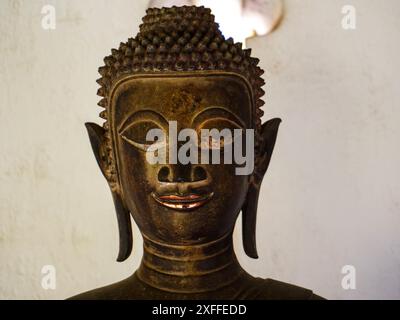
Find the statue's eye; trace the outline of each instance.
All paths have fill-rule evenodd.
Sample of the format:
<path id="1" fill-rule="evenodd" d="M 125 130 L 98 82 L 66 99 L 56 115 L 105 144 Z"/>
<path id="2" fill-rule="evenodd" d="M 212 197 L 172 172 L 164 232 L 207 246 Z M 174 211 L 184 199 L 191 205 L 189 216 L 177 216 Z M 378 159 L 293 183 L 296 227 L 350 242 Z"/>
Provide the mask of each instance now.
<path id="1" fill-rule="evenodd" d="M 241 129 L 236 123 L 225 119 L 213 119 L 207 121 L 203 123 L 199 130 L 200 147 L 203 149 L 222 149 L 225 147 L 229 146 L 233 143 L 235 136 L 235 129 Z"/>
<path id="2" fill-rule="evenodd" d="M 163 130 L 155 122 L 151 121 L 140 121 L 132 124 L 122 131 L 120 135 L 126 141 L 140 150 L 147 151 L 150 146 L 156 144 L 165 143 Z"/>
<path id="3" fill-rule="evenodd" d="M 233 135 L 228 137 L 223 135 L 216 135 L 214 136 L 209 136 L 206 138 L 201 139 L 201 142 L 200 147 L 203 149 L 222 149 L 227 146 L 232 144 L 233 139 Z"/>

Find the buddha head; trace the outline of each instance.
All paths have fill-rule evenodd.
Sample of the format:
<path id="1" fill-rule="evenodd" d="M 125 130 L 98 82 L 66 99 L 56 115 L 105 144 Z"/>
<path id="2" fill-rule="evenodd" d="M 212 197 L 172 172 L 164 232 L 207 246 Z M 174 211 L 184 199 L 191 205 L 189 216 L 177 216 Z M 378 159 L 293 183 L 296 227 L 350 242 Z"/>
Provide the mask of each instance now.
<path id="1" fill-rule="evenodd" d="M 132 252 L 131 216 L 144 236 L 165 243 L 179 245 L 193 245 L 211 242 L 233 232 L 238 215 L 242 212 L 244 250 L 249 257 L 257 258 L 255 235 L 258 197 L 261 183 L 270 161 L 281 119 L 275 119 L 262 123 L 263 72 L 258 66 L 259 60 L 251 57 L 251 50 L 242 48 L 242 44 L 224 38 L 210 10 L 204 7 L 186 6 L 148 10 L 137 36 L 122 44 L 103 60 L 105 65 L 99 68 L 100 78 L 98 95 L 102 97 L 99 106 L 103 109 L 100 115 L 105 121 L 103 127 L 90 122 L 86 125 L 97 162 L 111 189 L 117 214 L 120 236 L 120 249 L 117 261 L 125 261 Z M 171 136 L 186 129 L 198 132 L 204 129 L 234 132 L 238 130 L 252 130 L 254 134 L 253 170 L 248 174 L 237 174 L 237 162 L 225 163 L 182 162 L 168 151 L 167 162 L 149 162 L 149 132 L 162 132 L 165 139 L 160 138 L 153 140 L 163 147 L 156 150 L 171 150 L 174 140 Z M 194 146 L 204 152 L 223 152 L 230 142 L 224 139 L 217 141 L 209 140 Z M 177 150 L 183 143 L 176 139 Z M 244 134 L 238 140 L 245 141 Z"/>

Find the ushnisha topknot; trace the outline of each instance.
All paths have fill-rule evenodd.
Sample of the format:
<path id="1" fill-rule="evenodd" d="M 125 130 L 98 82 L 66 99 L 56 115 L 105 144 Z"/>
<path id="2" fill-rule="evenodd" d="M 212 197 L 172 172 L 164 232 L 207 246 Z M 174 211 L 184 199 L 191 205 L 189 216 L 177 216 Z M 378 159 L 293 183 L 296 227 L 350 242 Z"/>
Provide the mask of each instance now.
<path id="1" fill-rule="evenodd" d="M 169 8 L 151 8 L 147 10 L 139 31 L 135 38 L 131 38 L 125 43 L 121 43 L 118 49 L 112 49 L 111 54 L 104 59 L 105 65 L 99 68 L 101 78 L 96 81 L 101 86 L 97 94 L 104 98 L 97 104 L 105 109 L 99 116 L 105 120 L 104 127 L 106 131 L 106 151 L 109 164 L 107 174 L 110 182 L 116 179 L 116 171 L 113 159 L 113 155 L 108 122 L 109 103 L 108 99 L 110 90 L 115 80 L 124 75 L 132 74 L 180 72 L 204 70 L 233 72 L 241 75 L 247 79 L 253 88 L 253 97 L 255 126 L 256 134 L 255 149 L 256 156 L 259 144 L 259 134 L 261 127 L 261 119 L 263 112 L 260 108 L 265 104 L 261 98 L 265 93 L 261 88 L 265 83 L 261 76 L 264 72 L 258 65 L 259 59 L 251 57 L 251 49 L 243 49 L 241 43 L 234 43 L 233 38 L 225 39 L 220 30 L 210 9 L 204 7 L 191 6 L 175 7 Z"/>

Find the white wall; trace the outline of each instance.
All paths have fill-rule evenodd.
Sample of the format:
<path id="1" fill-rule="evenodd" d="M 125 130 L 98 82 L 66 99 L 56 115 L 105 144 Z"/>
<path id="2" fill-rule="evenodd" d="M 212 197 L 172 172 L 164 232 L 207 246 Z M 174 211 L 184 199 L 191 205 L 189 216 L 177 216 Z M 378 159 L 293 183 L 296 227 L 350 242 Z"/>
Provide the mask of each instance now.
<path id="1" fill-rule="evenodd" d="M 109 190 L 99 171 L 90 147 L 84 123 L 88 121 L 99 121 L 98 113 L 102 110 L 97 106 L 97 70 L 112 47 L 116 47 L 138 31 L 138 27 L 147 5 L 147 1 L 117 0 L 111 5 L 109 0 L 67 0 L 60 1 L 18 0 L 1 1 L 0 6 L 0 111 L 1 115 L 0 136 L 1 153 L 0 174 L 0 298 L 49 298 L 62 299 L 85 290 L 117 281 L 129 275 L 140 261 L 137 255 L 124 265 L 116 263 L 118 240 L 116 219 Z M 41 288 L 41 267 L 48 264 L 55 265 L 57 272 L 57 291 L 46 291 Z M 44 31 L 41 26 L 41 7 L 48 3 L 56 5 L 57 26 L 55 31 Z M 135 242 L 135 248 L 140 255 L 141 245 Z"/>
<path id="2" fill-rule="evenodd" d="M 354 298 L 400 298 L 400 119 L 399 98 L 400 2 L 395 0 L 376 1 L 372 0 L 323 1 L 311 0 L 287 0 L 285 17 L 280 27 L 269 36 L 250 41 L 250 45 L 266 70 L 266 118 L 282 117 L 283 122 L 268 176 L 263 184 L 258 225 L 258 240 L 261 259 L 256 263 L 246 260 L 247 269 L 263 276 L 270 276 L 309 287 L 325 297 L 345 299 Z M 353 5 L 357 11 L 357 30 L 346 31 L 341 28 L 341 7 L 346 4 Z M 357 272 L 357 290 L 344 291 L 341 286 L 341 268 L 345 265 L 354 265 Z"/>
<path id="3" fill-rule="evenodd" d="M 268 37 L 250 41 L 250 45 L 267 70 L 267 119 L 278 115 L 284 119 L 270 170 L 263 185 L 258 226 L 259 261 L 244 258 L 238 231 L 236 236 L 241 262 L 252 274 L 287 281 L 311 288 L 328 298 L 400 298 L 399 194 L 400 184 L 397 166 L 400 156 L 397 146 L 399 111 L 395 107 L 399 82 L 395 72 L 399 70 L 398 49 L 400 4 L 395 0 L 331 1 L 287 0 L 285 19 L 279 29 Z M 134 245 L 135 255 L 122 265 L 115 262 L 118 244 L 117 226 L 109 190 L 96 165 L 83 124 L 87 121 L 98 121 L 96 70 L 109 50 L 136 33 L 147 4 L 147 0 L 135 1 L 77 0 L 1 0 L 0 8 L 0 299 L 63 299 L 76 293 L 114 282 L 130 275 L 139 263 L 142 244 L 136 235 Z M 345 32 L 340 28 L 341 6 L 353 2 L 358 10 L 358 30 Z M 346 263 L 357 267 L 357 291 L 342 291 L 340 269 Z M 57 29 L 45 32 L 41 27 L 41 7 L 51 3 L 57 8 Z M 41 288 L 41 267 L 48 264 L 55 265 L 57 272 L 57 289 L 46 291 Z"/>

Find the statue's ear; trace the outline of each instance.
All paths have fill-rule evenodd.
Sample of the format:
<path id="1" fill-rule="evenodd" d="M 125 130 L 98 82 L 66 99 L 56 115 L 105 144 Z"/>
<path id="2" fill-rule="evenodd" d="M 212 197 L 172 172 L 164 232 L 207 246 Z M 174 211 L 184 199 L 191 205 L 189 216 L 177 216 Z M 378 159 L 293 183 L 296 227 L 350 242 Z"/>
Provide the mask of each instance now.
<path id="1" fill-rule="evenodd" d="M 126 208 L 120 194 L 111 188 L 113 198 L 118 221 L 119 233 L 119 252 L 117 260 L 119 262 L 125 261 L 130 255 L 132 251 L 132 230 L 130 216 L 130 212 Z M 85 125 L 87 129 L 93 151 L 98 164 L 104 176 L 110 184 L 109 178 L 106 173 L 108 160 L 106 156 L 103 152 L 104 148 L 102 146 L 104 139 L 105 129 L 94 123 L 86 123 Z"/>
<path id="2" fill-rule="evenodd" d="M 255 170 L 253 176 L 252 182 L 249 187 L 245 203 L 242 209 L 242 230 L 244 250 L 249 257 L 256 259 L 258 258 L 256 243 L 256 225 L 258 201 L 261 184 L 264 176 L 268 168 L 272 155 L 277 137 L 278 130 L 282 119 L 272 119 L 262 125 L 261 136 L 261 143 L 260 150 L 256 164 Z"/>
<path id="3" fill-rule="evenodd" d="M 97 124 L 93 123 L 86 123 L 85 125 L 88 133 L 93 152 L 95 156 L 97 162 L 103 174 L 106 178 L 107 180 L 106 169 L 106 165 L 107 163 L 104 158 L 104 154 L 102 152 L 102 148 L 103 138 L 104 140 L 105 129 Z"/>
<path id="4" fill-rule="evenodd" d="M 262 136 L 261 149 L 260 147 L 261 153 L 261 158 L 260 167 L 256 169 L 259 175 L 262 174 L 261 180 L 266 172 L 268 168 L 273 152 L 275 145 L 279 128 L 282 121 L 279 117 L 266 122 L 262 126 L 262 130 L 261 134 Z M 261 183 L 262 181 L 260 181 L 260 185 Z"/>

